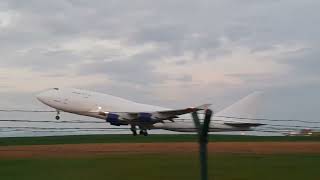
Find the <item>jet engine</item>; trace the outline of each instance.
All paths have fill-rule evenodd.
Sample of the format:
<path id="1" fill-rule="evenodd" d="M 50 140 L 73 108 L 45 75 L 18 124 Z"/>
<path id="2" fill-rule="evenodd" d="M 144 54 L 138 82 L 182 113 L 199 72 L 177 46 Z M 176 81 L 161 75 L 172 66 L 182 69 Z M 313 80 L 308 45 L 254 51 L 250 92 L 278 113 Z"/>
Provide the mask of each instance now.
<path id="1" fill-rule="evenodd" d="M 106 122 L 108 122 L 112 125 L 118 126 L 122 125 L 122 124 L 119 119 L 119 115 L 118 114 L 108 113 L 106 118 Z"/>

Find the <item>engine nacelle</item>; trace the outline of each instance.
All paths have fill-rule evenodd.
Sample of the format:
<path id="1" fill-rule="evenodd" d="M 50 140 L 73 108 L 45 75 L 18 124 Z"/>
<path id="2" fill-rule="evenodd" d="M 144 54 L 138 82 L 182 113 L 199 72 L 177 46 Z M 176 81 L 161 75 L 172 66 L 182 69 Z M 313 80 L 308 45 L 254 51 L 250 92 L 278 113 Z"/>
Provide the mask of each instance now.
<path id="1" fill-rule="evenodd" d="M 138 118 L 140 122 L 145 123 L 153 122 L 152 121 L 152 114 L 150 113 L 139 113 L 139 114 Z"/>
<path id="2" fill-rule="evenodd" d="M 106 118 L 106 122 L 108 122 L 112 125 L 119 126 L 121 125 L 121 123 L 119 119 L 119 115 L 118 114 L 108 113 Z"/>

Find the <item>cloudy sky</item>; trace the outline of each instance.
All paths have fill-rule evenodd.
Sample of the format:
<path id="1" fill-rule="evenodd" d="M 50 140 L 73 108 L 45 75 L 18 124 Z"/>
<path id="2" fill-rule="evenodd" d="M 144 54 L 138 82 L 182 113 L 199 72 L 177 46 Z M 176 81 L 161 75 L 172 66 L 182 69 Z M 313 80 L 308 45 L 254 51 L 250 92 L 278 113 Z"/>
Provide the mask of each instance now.
<path id="1" fill-rule="evenodd" d="M 317 111 L 320 86 L 320 69 L 319 50 L 320 45 L 319 0 L 263 0 L 259 1 L 249 0 L 227 0 L 223 1 L 207 0 L 163 0 L 159 1 L 141 0 L 120 1 L 116 0 L 57 0 L 53 1 L 33 0 L 26 1 L 12 0 L 0 0 L 0 91 L 2 100 L 0 104 L 2 108 L 45 108 L 34 100 L 34 94 L 51 87 L 74 87 L 99 91 L 127 98 L 141 102 L 171 107 L 177 107 L 208 102 L 218 109 L 249 93 L 257 90 L 266 92 L 282 103 L 280 111 L 276 102 L 276 111 L 285 116 L 300 110 L 299 116 L 304 117 Z M 292 108 L 282 108 L 288 106 Z"/>

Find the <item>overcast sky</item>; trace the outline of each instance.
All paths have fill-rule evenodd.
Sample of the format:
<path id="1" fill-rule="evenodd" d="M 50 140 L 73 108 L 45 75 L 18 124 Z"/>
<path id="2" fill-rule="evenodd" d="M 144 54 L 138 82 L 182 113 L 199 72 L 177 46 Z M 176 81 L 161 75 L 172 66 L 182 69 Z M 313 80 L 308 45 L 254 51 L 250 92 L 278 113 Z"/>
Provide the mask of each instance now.
<path id="1" fill-rule="evenodd" d="M 0 0 L 0 91 L 2 100 L 0 104 L 2 108 L 46 108 L 34 100 L 34 94 L 51 87 L 75 87 L 103 92 L 131 99 L 139 102 L 174 107 L 207 103 L 212 103 L 214 108 L 218 109 L 254 91 L 262 91 L 274 98 L 272 102 L 279 117 L 298 117 L 317 118 L 320 83 L 320 62 L 319 58 L 320 36 L 319 12 L 320 2 L 315 0 L 241 0 L 226 0 L 222 1 L 208 0 L 160 0 L 156 1 L 144 0 L 129 0 L 125 1 L 115 0 L 57 0 L 53 1 L 35 0 L 24 1 L 14 0 Z"/>

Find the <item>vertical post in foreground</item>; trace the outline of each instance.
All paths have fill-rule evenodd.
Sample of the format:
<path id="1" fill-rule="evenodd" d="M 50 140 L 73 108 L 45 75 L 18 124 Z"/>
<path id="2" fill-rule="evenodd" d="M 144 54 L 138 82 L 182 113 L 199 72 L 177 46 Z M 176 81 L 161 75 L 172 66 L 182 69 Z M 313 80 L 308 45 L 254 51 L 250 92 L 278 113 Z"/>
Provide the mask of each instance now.
<path id="1" fill-rule="evenodd" d="M 201 123 L 199 118 L 197 112 L 193 112 L 192 115 L 198 135 L 200 148 L 199 153 L 200 151 L 200 160 L 201 176 L 201 180 L 208 180 L 208 176 L 207 157 L 207 153 L 208 135 L 209 127 L 211 119 L 212 114 L 213 114 L 212 110 L 208 109 L 205 112 L 205 116 L 204 121 L 205 122 Z"/>

